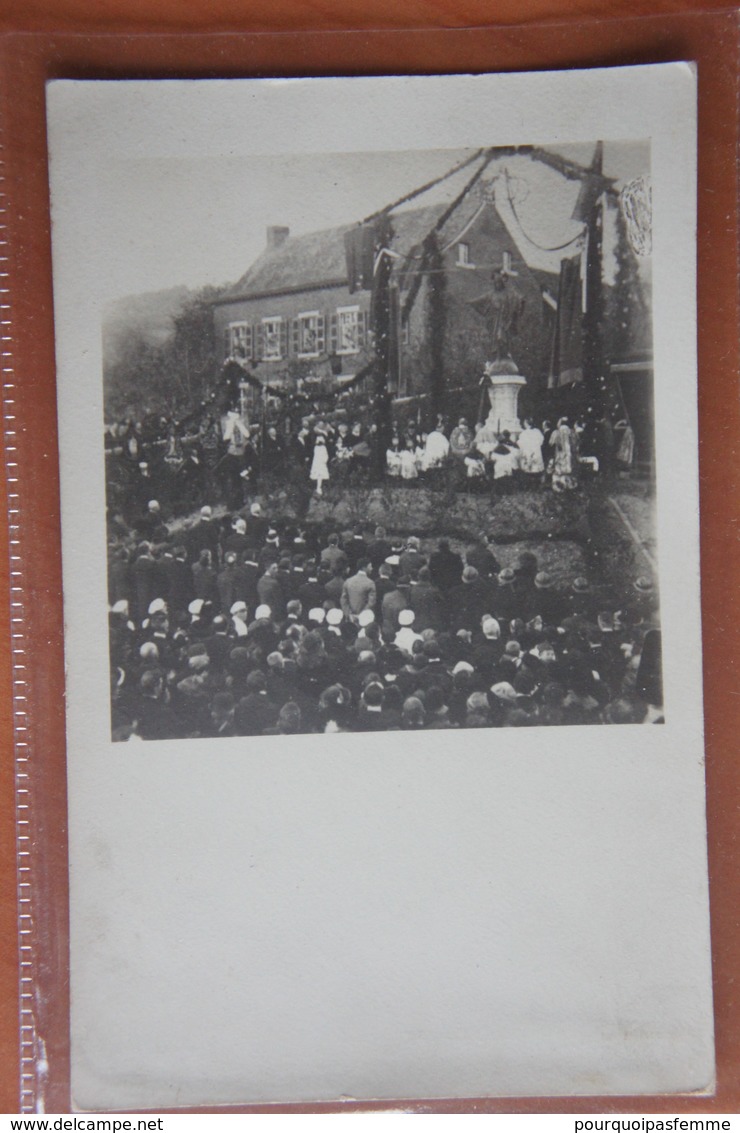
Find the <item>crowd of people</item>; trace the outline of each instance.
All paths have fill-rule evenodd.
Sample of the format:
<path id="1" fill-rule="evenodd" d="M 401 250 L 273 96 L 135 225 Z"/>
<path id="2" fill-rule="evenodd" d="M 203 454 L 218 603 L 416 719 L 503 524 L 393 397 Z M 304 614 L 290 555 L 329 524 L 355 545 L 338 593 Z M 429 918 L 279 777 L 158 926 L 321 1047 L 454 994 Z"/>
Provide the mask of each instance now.
<path id="1" fill-rule="evenodd" d="M 344 411 L 302 417 L 293 427 L 266 422 L 252 423 L 234 407 L 220 416 L 208 412 L 189 433 L 163 420 L 151 436 L 133 420 L 110 426 L 106 434 L 109 502 L 132 523 L 150 498 L 174 502 L 185 513 L 207 501 L 224 503 L 233 512 L 244 506 L 260 487 L 275 481 L 292 483 L 308 504 L 312 495 L 322 496 L 328 485 L 366 484 L 383 467 L 388 479 L 404 485 L 425 484 L 436 488 L 449 480 L 463 490 L 503 492 L 522 486 L 547 486 L 557 493 L 574 489 L 581 477 L 630 470 L 634 459 L 634 436 L 626 420 L 612 425 L 604 414 L 539 422 L 527 418 L 519 435 L 480 422 L 474 429 L 463 416 L 454 424 L 439 416 L 431 429 L 424 430 L 418 417 L 395 425 L 386 446 L 380 442 L 376 425 L 352 421 Z"/>
<path id="2" fill-rule="evenodd" d="M 422 479 L 446 464 L 457 464 L 469 489 L 484 488 L 494 481 L 500 491 L 516 485 L 549 484 L 556 493 L 577 488 L 582 469 L 594 473 L 612 470 L 622 453 L 622 444 L 615 450 L 614 434 L 605 418 L 597 422 L 589 437 L 586 422 L 578 420 L 572 426 L 568 417 L 560 417 L 554 425 L 545 419 L 541 428 L 530 418 L 526 418 L 515 439 L 508 429 L 498 430 L 483 421 L 473 431 L 465 417 L 461 417 L 448 436 L 442 418 L 429 433 L 418 434 L 412 427 L 402 436 L 395 434 L 386 455 L 387 475 L 407 481 Z"/>
<path id="3" fill-rule="evenodd" d="M 257 501 L 222 516 L 207 503 L 193 522 L 165 521 L 159 501 L 153 497 L 128 523 L 118 516 L 109 541 L 109 575 L 112 730 L 116 740 L 549 725 L 661 722 L 660 637 L 656 595 L 648 577 L 629 579 L 619 595 L 578 576 L 557 587 L 532 552 L 521 553 L 512 567 L 501 566 L 492 540 L 484 536 L 459 549 L 443 539 L 429 543 L 361 525 L 344 532 L 279 523 Z"/>

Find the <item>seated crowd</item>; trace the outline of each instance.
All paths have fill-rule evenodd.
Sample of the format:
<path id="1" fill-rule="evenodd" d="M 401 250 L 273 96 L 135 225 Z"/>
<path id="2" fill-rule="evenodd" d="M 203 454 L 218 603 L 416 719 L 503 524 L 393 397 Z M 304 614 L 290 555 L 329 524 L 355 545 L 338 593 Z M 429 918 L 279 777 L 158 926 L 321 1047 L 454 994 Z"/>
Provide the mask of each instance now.
<path id="1" fill-rule="evenodd" d="M 607 723 L 661 722 L 660 643 L 655 595 L 649 578 L 630 580 L 623 594 L 608 593 L 578 576 L 564 589 L 558 589 L 530 551 L 522 553 L 513 567 L 503 568 L 486 536 L 457 553 L 444 538 L 427 549 L 416 536 L 398 538 L 360 526 L 344 534 L 273 525 L 256 502 L 244 513 L 217 519 L 206 505 L 194 525 L 173 535 L 153 500 L 133 530 L 117 530 L 109 548 L 110 650 L 113 737 L 118 740 Z"/>

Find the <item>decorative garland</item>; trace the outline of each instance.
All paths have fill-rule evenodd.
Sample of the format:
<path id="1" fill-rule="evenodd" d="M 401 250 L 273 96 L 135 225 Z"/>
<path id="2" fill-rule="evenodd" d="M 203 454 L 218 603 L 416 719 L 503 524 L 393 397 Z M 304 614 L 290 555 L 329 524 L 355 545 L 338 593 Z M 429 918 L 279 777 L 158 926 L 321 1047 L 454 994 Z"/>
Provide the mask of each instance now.
<path id="1" fill-rule="evenodd" d="M 444 357 L 443 352 L 445 339 L 447 311 L 446 302 L 446 279 L 444 273 L 439 271 L 443 258 L 437 235 L 435 231 L 429 236 L 428 260 L 432 274 L 428 278 L 427 335 L 430 346 L 431 362 L 430 388 L 432 409 L 435 414 L 441 412 L 445 389 L 443 378 L 444 372 Z"/>

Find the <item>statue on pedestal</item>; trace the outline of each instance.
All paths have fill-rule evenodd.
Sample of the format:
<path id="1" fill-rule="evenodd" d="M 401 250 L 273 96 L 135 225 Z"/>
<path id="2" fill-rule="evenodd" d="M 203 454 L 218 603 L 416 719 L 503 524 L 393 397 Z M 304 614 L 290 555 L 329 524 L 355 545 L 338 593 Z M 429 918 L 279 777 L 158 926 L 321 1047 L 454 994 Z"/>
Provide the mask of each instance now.
<path id="1" fill-rule="evenodd" d="M 511 354 L 512 342 L 518 334 L 518 325 L 525 306 L 525 299 L 514 283 L 510 282 L 513 273 L 506 264 L 492 275 L 493 289 L 470 304 L 476 312 L 486 319 L 491 328 L 493 358 L 486 362 L 480 384 L 488 393 L 490 407 L 485 425 L 486 441 L 506 429 L 516 438 L 521 428 L 517 412 L 519 391 L 526 383 L 526 379 L 520 374 Z"/>

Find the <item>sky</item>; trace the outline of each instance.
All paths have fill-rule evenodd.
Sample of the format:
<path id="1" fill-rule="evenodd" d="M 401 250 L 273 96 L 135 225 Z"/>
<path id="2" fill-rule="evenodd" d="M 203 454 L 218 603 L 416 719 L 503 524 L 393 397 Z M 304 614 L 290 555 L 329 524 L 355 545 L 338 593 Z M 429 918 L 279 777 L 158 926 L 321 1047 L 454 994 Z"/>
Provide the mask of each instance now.
<path id="1" fill-rule="evenodd" d="M 462 149 L 254 156 L 114 160 L 100 173 L 97 187 L 106 273 L 101 283 L 103 301 L 184 285 L 191 288 L 236 282 L 264 248 L 267 225 L 286 225 L 294 235 L 357 221 L 444 172 L 475 151 Z M 543 165 L 520 155 L 492 162 L 485 177 L 498 177 L 496 193 L 504 189 L 504 165 L 525 235 L 547 248 L 576 236 L 579 228 L 570 218 L 579 186 Z M 649 142 L 605 142 L 604 173 L 623 183 L 638 175 L 649 175 Z M 476 166 L 472 166 L 414 201 L 412 207 L 453 199 Z M 590 162 L 594 146 L 581 143 L 557 147 L 558 154 L 586 165 Z"/>

